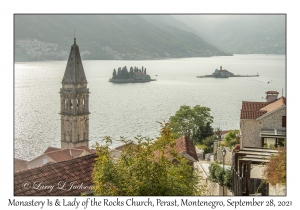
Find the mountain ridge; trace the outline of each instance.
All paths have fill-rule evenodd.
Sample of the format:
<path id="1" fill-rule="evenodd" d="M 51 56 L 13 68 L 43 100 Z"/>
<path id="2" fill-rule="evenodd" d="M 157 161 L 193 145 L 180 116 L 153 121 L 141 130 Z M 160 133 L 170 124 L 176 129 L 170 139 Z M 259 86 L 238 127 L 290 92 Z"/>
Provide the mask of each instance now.
<path id="1" fill-rule="evenodd" d="M 232 55 L 228 53 L 224 53 L 195 34 L 169 25 L 165 27 L 159 27 L 143 18 L 138 15 L 15 15 L 14 19 L 15 25 L 15 61 L 23 60 L 66 59 L 72 41 L 74 29 L 76 29 L 76 36 L 82 55 L 83 59 L 105 60 L 116 59 L 159 59 L 170 58 L 193 57 L 221 56 Z"/>

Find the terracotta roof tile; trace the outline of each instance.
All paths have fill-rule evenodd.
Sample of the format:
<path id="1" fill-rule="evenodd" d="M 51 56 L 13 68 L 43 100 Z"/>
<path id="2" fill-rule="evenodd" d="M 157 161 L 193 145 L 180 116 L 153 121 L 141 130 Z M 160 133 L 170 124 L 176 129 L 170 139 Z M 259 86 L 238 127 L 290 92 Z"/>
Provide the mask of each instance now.
<path id="1" fill-rule="evenodd" d="M 257 110 L 251 111 L 253 110 L 241 110 L 240 120 L 241 119 L 255 119 L 263 115 L 263 114 L 267 113 L 267 111 Z"/>
<path id="2" fill-rule="evenodd" d="M 61 150 L 61 148 L 51 147 L 49 147 L 43 152 L 46 153 L 54 151 Z"/>
<path id="3" fill-rule="evenodd" d="M 56 162 L 64 161 L 72 159 L 78 157 L 85 151 L 90 154 L 92 154 L 96 153 L 96 150 L 92 150 L 90 149 L 86 146 L 79 146 L 77 147 L 73 147 L 69 149 L 65 149 L 51 150 L 48 152 L 46 153 L 45 151 L 45 154 Z M 46 152 L 48 150 L 47 148 Z"/>
<path id="4" fill-rule="evenodd" d="M 285 105 L 285 97 L 282 97 L 273 102 L 260 109 L 260 110 L 264 110 L 268 112 L 272 111 L 284 105 Z"/>
<path id="5" fill-rule="evenodd" d="M 64 161 L 68 160 L 73 159 L 73 156 L 71 156 L 70 151 L 69 149 L 65 149 L 63 150 L 55 151 L 46 153 L 46 155 L 53 159 L 56 162 Z"/>
<path id="6" fill-rule="evenodd" d="M 95 149 L 91 149 L 86 146 L 82 146 L 84 145 L 80 146 L 78 146 L 73 148 L 85 150 L 86 151 L 91 154 L 96 153 L 96 150 Z"/>
<path id="7" fill-rule="evenodd" d="M 261 116 L 267 112 L 265 111 L 259 110 L 269 104 L 269 102 L 253 102 L 243 101 L 242 103 L 242 107 L 240 117 L 240 119 L 255 119 Z"/>
<path id="8" fill-rule="evenodd" d="M 243 101 L 242 104 L 242 110 L 258 110 L 265 106 L 269 104 L 269 102 L 255 102 Z"/>
<path id="9" fill-rule="evenodd" d="M 176 145 L 176 150 L 179 154 L 186 153 L 197 161 L 198 161 L 198 156 L 197 156 L 194 143 L 187 137 L 185 136 L 183 136 L 181 137 L 175 141 Z"/>
<path id="10" fill-rule="evenodd" d="M 92 176 L 93 166 L 95 162 L 96 154 L 92 154 L 66 161 L 64 161 L 27 170 L 14 173 L 14 196 L 22 196 L 26 195 L 35 196 L 71 196 L 80 195 L 80 193 L 90 191 L 90 186 L 92 186 Z M 33 187 L 35 182 L 36 186 L 40 183 L 44 186 L 53 186 L 52 190 Z M 66 182 L 65 187 L 68 190 L 59 189 L 58 186 L 60 182 Z M 76 185 L 82 185 L 82 187 L 77 187 L 77 189 L 71 187 L 72 181 Z"/>
<path id="11" fill-rule="evenodd" d="M 282 97 L 272 102 L 253 102 L 243 101 L 242 103 L 242 107 L 240 117 L 240 119 L 256 119 L 261 116 L 268 112 L 269 112 L 286 104 L 286 98 L 284 97 Z"/>

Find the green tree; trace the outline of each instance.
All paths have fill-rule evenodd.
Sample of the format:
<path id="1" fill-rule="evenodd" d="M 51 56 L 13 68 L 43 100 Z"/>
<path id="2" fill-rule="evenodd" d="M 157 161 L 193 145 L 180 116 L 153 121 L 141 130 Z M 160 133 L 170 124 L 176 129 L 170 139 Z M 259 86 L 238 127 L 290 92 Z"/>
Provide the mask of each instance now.
<path id="1" fill-rule="evenodd" d="M 238 130 L 230 130 L 227 134 L 224 139 L 225 145 L 225 146 L 230 147 L 235 146 L 233 145 L 239 144 Z"/>
<path id="2" fill-rule="evenodd" d="M 161 136 L 155 141 L 141 137 L 136 138 L 137 144 L 127 144 L 122 152 L 120 157 L 116 159 L 112 157 L 109 147 L 112 141 L 109 137 L 106 137 L 106 146 L 96 146 L 98 156 L 94 167 L 93 178 L 93 189 L 95 195 L 106 196 L 157 196 L 172 195 L 177 196 L 200 195 L 202 191 L 199 185 L 199 178 L 192 166 L 189 165 L 187 160 L 178 154 L 175 149 L 175 141 L 169 129 L 166 126 L 161 129 Z"/>
<path id="3" fill-rule="evenodd" d="M 201 145 L 198 146 L 203 150 L 204 150 L 204 154 L 211 153 L 213 152 L 213 146 L 215 139 L 216 141 L 216 137 L 217 136 L 214 135 L 210 136 L 206 138 L 203 140 Z"/>
<path id="4" fill-rule="evenodd" d="M 184 105 L 180 107 L 180 108 L 175 114 L 175 115 L 170 117 L 169 120 L 168 126 L 174 134 L 174 136 L 179 137 L 183 135 L 185 135 L 189 136 L 192 141 L 196 144 L 197 143 L 201 143 L 203 139 L 204 139 L 212 135 L 213 135 L 213 128 L 211 127 L 212 121 L 213 123 L 213 118 L 210 113 L 210 108 L 205 107 L 198 105 L 192 107 Z"/>

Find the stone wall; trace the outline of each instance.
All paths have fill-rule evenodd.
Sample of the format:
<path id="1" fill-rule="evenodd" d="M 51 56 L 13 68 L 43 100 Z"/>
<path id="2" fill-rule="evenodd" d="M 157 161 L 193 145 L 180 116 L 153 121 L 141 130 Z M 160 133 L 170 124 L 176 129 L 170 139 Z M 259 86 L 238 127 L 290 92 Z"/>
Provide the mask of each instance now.
<path id="1" fill-rule="evenodd" d="M 286 196 L 286 186 L 280 185 L 281 184 L 277 184 L 274 186 L 269 185 L 269 195 L 272 196 Z"/>
<path id="2" fill-rule="evenodd" d="M 206 184 L 207 188 L 206 195 L 211 196 L 223 196 L 223 187 L 216 183 L 212 182 L 208 180 L 207 180 Z M 224 186 L 224 196 L 231 196 L 233 195 L 231 191 L 230 192 L 226 186 Z"/>
<path id="3" fill-rule="evenodd" d="M 89 131 L 89 117 L 86 113 L 86 115 L 74 116 L 65 115 L 61 115 L 61 148 L 67 148 L 68 145 L 72 147 L 81 145 L 83 144 L 76 144 L 80 142 L 84 142 L 86 143 L 82 145 L 89 146 L 88 143 L 89 135 L 88 137 Z"/>
<path id="4" fill-rule="evenodd" d="M 260 133 L 261 129 L 283 129 L 282 124 L 282 116 L 286 116 L 286 108 L 283 108 L 259 120 L 241 120 L 240 126 L 241 128 L 241 136 L 242 134 L 241 141 L 241 148 L 248 147 L 262 147 L 261 142 Z"/>
<path id="5" fill-rule="evenodd" d="M 226 165 L 230 165 L 231 167 L 232 161 L 232 150 L 229 149 L 231 148 L 225 147 L 226 153 L 225 157 L 224 158 L 224 164 Z M 223 157 L 222 153 L 223 147 L 217 147 L 216 152 L 216 161 L 223 163 Z"/>

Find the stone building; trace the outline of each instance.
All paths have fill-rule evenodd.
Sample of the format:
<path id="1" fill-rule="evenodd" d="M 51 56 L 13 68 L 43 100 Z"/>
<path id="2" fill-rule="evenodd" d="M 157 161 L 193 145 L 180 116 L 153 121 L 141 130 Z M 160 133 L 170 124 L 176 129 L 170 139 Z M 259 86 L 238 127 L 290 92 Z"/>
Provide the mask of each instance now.
<path id="1" fill-rule="evenodd" d="M 79 146 L 89 146 L 89 111 L 89 90 L 87 87 L 87 82 L 85 74 L 80 55 L 79 47 L 76 43 L 76 38 L 74 38 L 74 43 L 71 48 L 64 75 L 62 82 L 62 87 L 60 90 L 60 94 L 61 108 L 60 112 L 61 118 L 61 149 L 68 148 Z"/>
<path id="2" fill-rule="evenodd" d="M 283 147 L 285 143 L 286 139 L 286 98 L 282 96 L 281 98 L 277 98 L 279 93 L 276 91 L 267 91 L 266 102 L 253 102 L 243 101 L 242 106 L 240 118 L 240 134 L 241 150 L 245 147 L 256 147 L 260 148 L 264 147 L 268 148 L 279 147 Z"/>
<path id="3" fill-rule="evenodd" d="M 279 185 L 275 187 L 263 182 L 265 165 L 269 162 L 270 157 L 277 154 L 279 152 L 274 148 L 285 147 L 286 143 L 286 98 L 284 97 L 278 98 L 278 91 L 267 91 L 266 102 L 253 102 L 243 101 L 240 118 L 240 149 L 233 151 L 232 174 L 233 192 L 235 196 L 264 195 L 286 195 L 286 190 L 284 185 Z"/>

